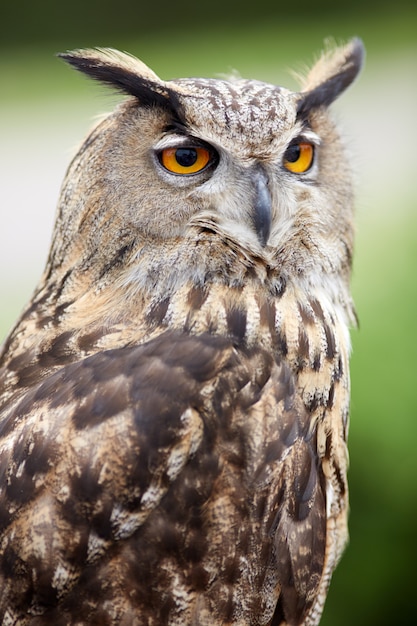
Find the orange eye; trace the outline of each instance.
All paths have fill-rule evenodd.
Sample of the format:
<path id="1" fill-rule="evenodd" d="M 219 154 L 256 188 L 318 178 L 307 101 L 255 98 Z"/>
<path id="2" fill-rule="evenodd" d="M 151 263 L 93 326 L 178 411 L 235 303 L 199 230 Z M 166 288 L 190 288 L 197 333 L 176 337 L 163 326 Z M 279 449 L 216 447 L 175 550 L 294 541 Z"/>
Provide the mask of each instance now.
<path id="1" fill-rule="evenodd" d="M 168 148 L 161 151 L 160 158 L 162 165 L 169 171 L 175 174 L 187 175 L 197 173 L 203 170 L 209 163 L 212 155 L 208 149 L 200 146 L 196 146 L 192 147 Z"/>
<path id="2" fill-rule="evenodd" d="M 284 156 L 284 167 L 288 170 L 294 173 L 305 173 L 312 165 L 314 157 L 314 147 L 311 143 L 305 142 L 299 142 L 289 146 Z"/>

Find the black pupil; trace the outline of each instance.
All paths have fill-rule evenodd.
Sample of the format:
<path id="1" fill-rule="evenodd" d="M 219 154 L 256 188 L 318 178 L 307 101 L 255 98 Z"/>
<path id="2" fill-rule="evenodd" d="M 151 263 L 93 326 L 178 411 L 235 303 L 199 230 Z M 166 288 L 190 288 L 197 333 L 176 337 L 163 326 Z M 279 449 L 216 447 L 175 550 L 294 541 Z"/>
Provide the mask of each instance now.
<path id="1" fill-rule="evenodd" d="M 193 166 L 196 162 L 198 157 L 197 150 L 192 148 L 178 148 L 175 154 L 176 160 L 179 165 L 183 167 L 189 167 Z"/>
<path id="2" fill-rule="evenodd" d="M 300 147 L 298 144 L 294 144 L 288 148 L 286 152 L 285 157 L 288 162 L 293 163 L 297 161 L 300 157 L 300 151 L 301 153 Z"/>

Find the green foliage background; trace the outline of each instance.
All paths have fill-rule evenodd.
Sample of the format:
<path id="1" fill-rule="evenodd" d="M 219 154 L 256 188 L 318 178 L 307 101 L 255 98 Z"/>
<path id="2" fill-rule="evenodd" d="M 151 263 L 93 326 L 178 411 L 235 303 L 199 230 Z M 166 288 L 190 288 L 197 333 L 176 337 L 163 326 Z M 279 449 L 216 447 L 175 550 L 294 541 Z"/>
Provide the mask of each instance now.
<path id="1" fill-rule="evenodd" d="M 77 0 L 65 5 L 49 0 L 3 4 L 0 10 L 0 158 L 9 162 L 11 139 L 19 147 L 16 168 L 27 158 L 8 197 L 1 194 L 0 338 L 4 337 L 33 288 L 46 256 L 47 242 L 31 257 L 12 221 L 22 215 L 18 227 L 37 243 L 52 224 L 53 206 L 46 207 L 48 218 L 26 214 L 16 200 L 34 169 L 45 194 L 52 183 L 48 168 L 35 170 L 43 141 L 48 148 L 48 133 L 55 133 L 58 146 L 61 134 L 74 143 L 81 139 L 93 114 L 112 107 L 115 100 L 53 58 L 56 51 L 85 46 L 106 45 L 126 49 L 140 57 L 164 78 L 192 75 L 214 75 L 235 68 L 243 75 L 295 86 L 287 71 L 313 59 L 329 35 L 340 41 L 359 34 L 368 49 L 367 65 L 359 81 L 334 109 L 348 129 L 358 180 L 357 240 L 353 286 L 361 327 L 353 331 L 352 402 L 350 439 L 351 543 L 334 576 L 322 625 L 408 626 L 416 623 L 414 593 L 417 549 L 416 532 L 417 496 L 417 384 L 416 365 L 417 237 L 415 149 L 416 133 L 411 113 L 417 102 L 417 12 L 412 2 L 370 4 L 354 0 L 337 12 L 330 1 L 313 4 L 300 0 L 296 6 L 280 8 L 277 2 L 260 0 L 248 9 L 237 3 L 214 0 L 203 7 L 187 0 L 177 5 L 165 2 L 143 5 L 126 0 L 120 2 Z M 0 173 L 1 189 L 9 184 L 4 168 Z M 75 120 L 74 136 L 65 128 Z M 38 136 L 28 132 L 36 127 Z"/>

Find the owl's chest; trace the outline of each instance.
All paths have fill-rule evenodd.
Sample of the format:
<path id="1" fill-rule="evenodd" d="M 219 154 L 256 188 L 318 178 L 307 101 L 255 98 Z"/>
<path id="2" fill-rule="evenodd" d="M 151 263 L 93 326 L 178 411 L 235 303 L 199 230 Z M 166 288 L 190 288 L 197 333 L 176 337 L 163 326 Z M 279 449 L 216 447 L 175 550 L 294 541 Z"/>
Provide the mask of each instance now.
<path id="1" fill-rule="evenodd" d="M 291 286 L 283 287 L 281 291 L 273 295 L 271 291 L 278 283 L 266 283 L 259 280 L 249 280 L 243 285 L 232 287 L 219 283 L 202 286 L 186 284 L 167 297 L 149 303 L 142 309 L 146 327 L 145 337 L 172 329 L 194 335 L 207 333 L 230 338 L 237 347 L 248 349 L 264 349 L 278 362 L 285 361 L 289 366 L 301 388 L 328 388 L 335 382 L 343 379 L 348 385 L 348 360 L 350 345 L 345 312 L 343 308 L 332 303 L 325 292 L 320 290 L 310 294 Z"/>

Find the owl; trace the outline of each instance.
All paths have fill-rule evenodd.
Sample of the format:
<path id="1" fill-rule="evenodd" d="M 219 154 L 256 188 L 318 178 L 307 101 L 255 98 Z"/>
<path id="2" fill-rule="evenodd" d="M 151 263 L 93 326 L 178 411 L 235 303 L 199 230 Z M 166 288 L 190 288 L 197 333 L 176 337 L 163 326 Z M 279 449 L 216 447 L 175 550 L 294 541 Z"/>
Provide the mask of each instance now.
<path id="1" fill-rule="evenodd" d="M 128 97 L 94 127 L 70 165 L 62 188 L 51 247 L 43 276 L 22 316 L 3 345 L 0 361 L 0 616 L 2 625 L 239 626 L 313 626 L 319 623 L 330 579 L 347 541 L 348 488 L 346 479 L 349 400 L 349 327 L 356 320 L 349 288 L 353 241 L 353 195 L 349 164 L 328 107 L 357 77 L 364 55 L 362 41 L 355 39 L 343 46 L 325 51 L 296 92 L 254 80 L 186 79 L 163 81 L 138 59 L 111 49 L 78 50 L 61 56 L 78 70 L 123 92 Z"/>

